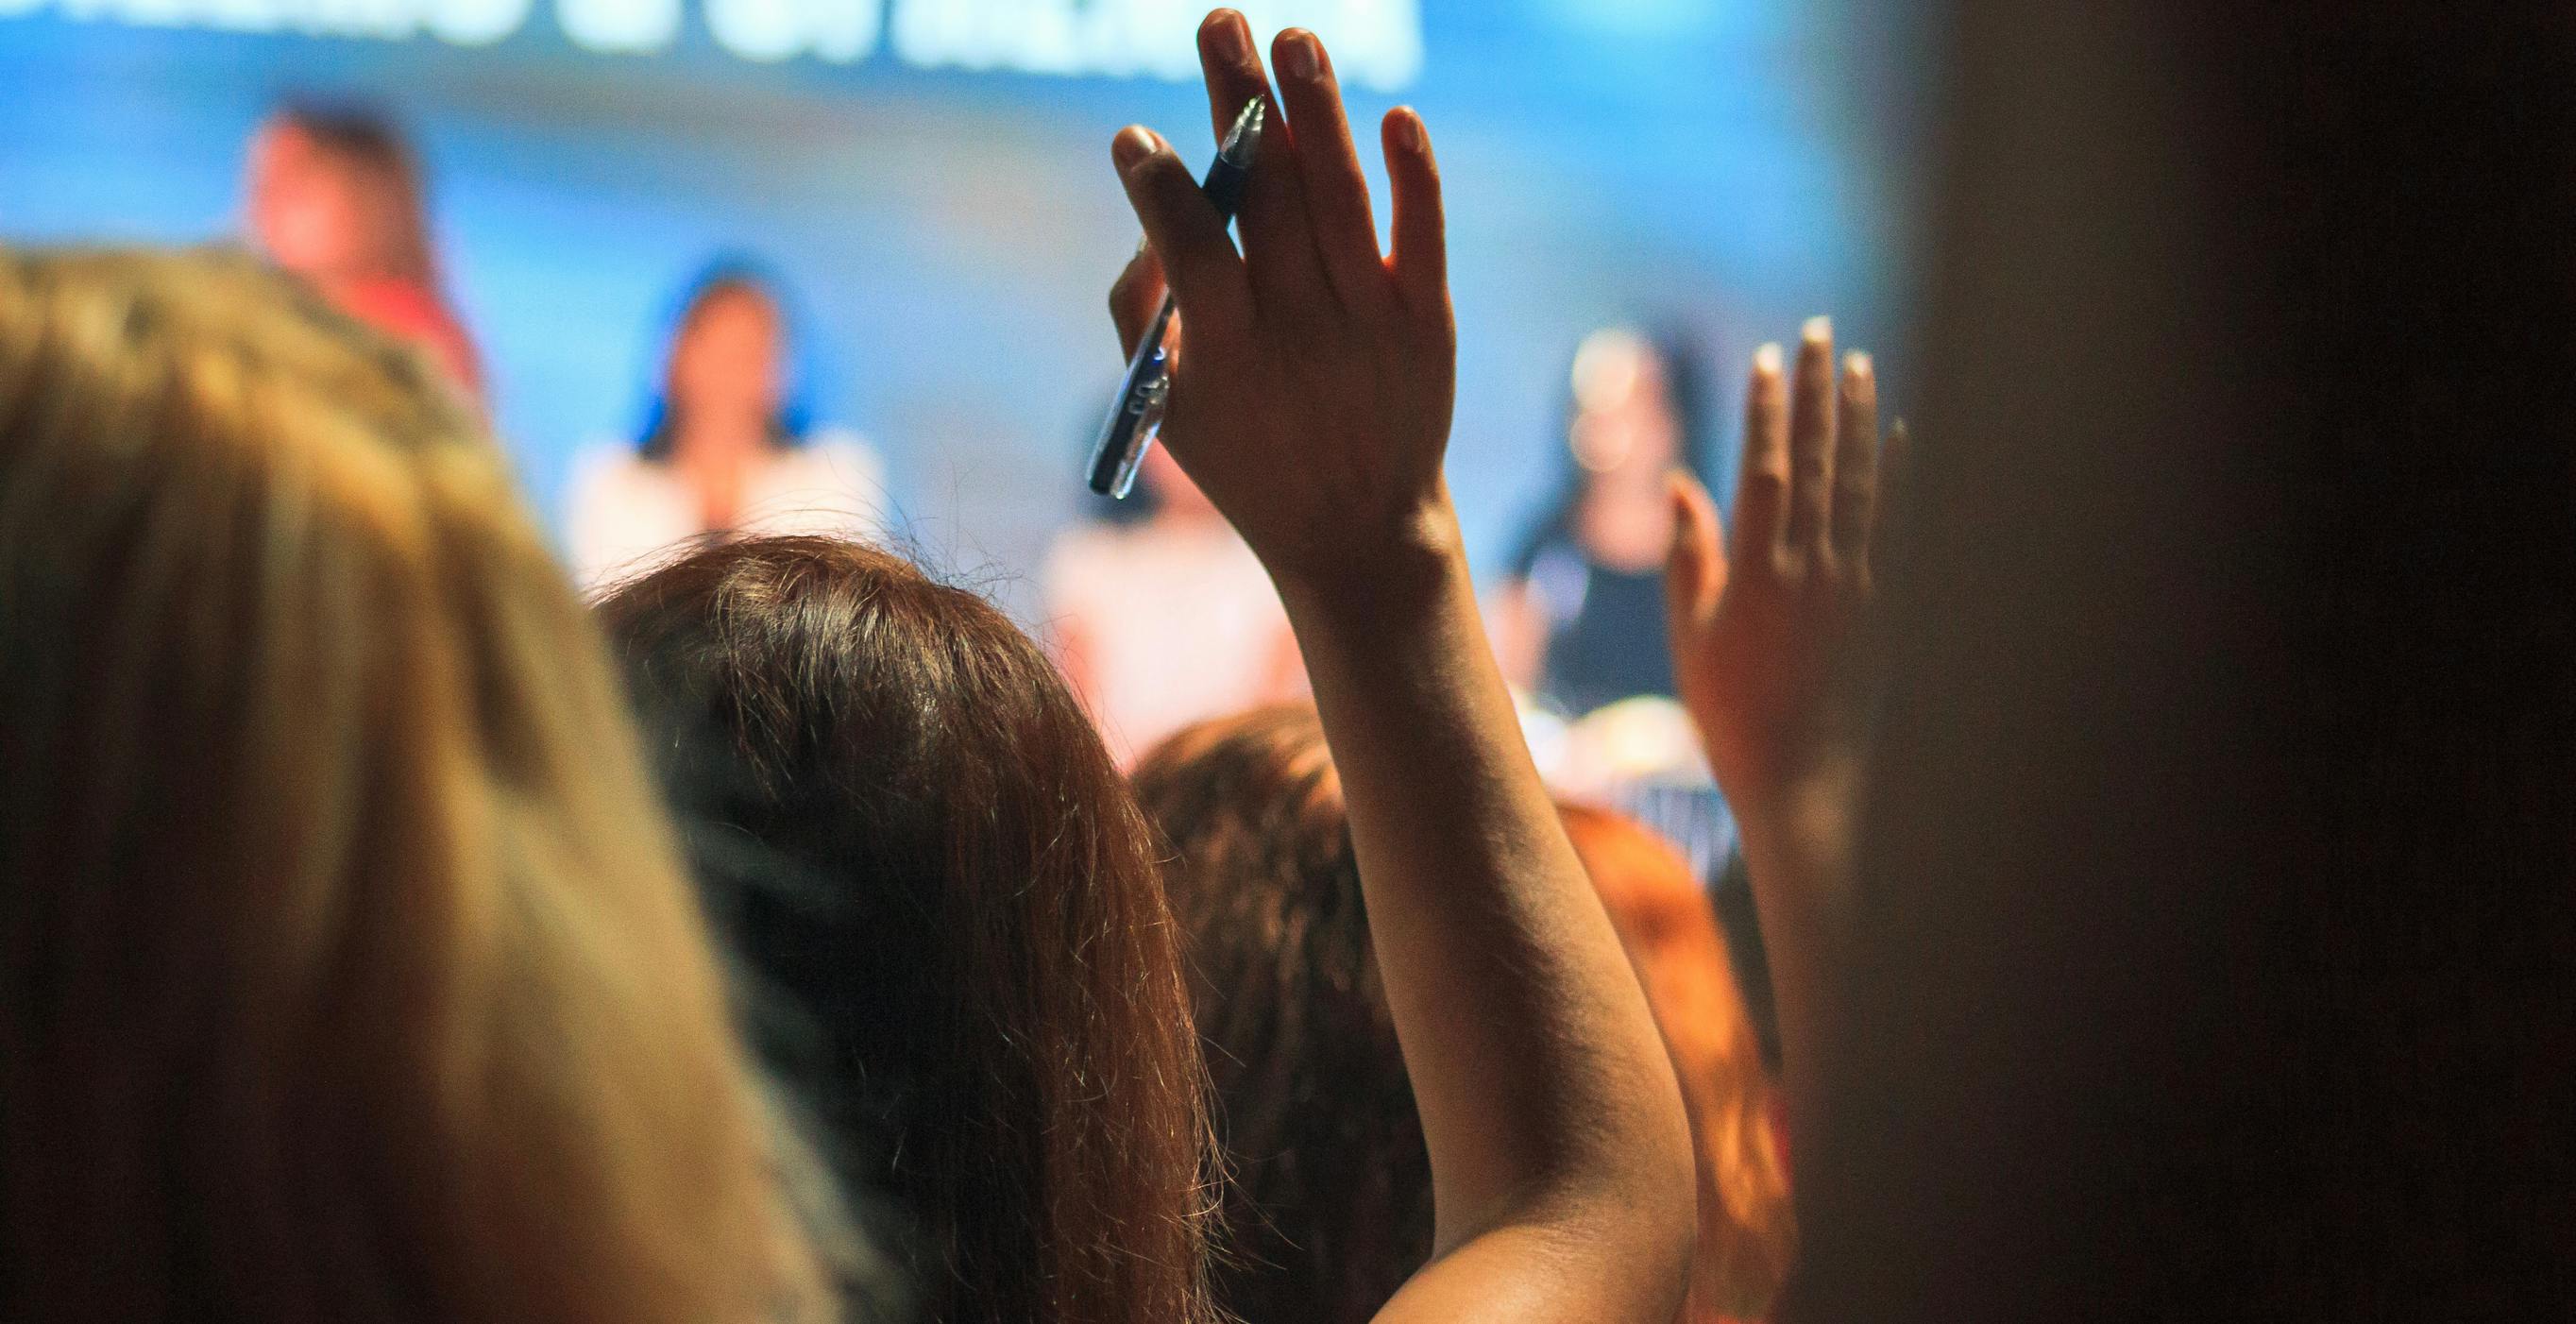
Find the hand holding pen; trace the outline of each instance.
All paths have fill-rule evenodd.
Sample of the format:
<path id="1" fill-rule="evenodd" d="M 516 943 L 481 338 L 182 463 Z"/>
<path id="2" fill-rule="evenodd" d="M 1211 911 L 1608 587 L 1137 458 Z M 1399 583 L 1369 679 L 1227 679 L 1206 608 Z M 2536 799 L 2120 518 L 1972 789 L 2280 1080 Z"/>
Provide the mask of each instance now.
<path id="1" fill-rule="evenodd" d="M 1408 108 L 1388 113 L 1381 134 L 1395 210 L 1393 254 L 1381 256 L 1367 191 L 1328 56 L 1312 33 L 1291 29 L 1272 46 L 1282 82 L 1241 200 L 1239 255 L 1221 215 L 1167 141 L 1138 126 L 1122 131 L 1113 145 L 1118 171 L 1149 239 L 1110 294 L 1123 346 L 1133 352 L 1154 322 L 1167 283 L 1177 307 L 1161 436 L 1179 462 L 1282 582 L 1385 565 L 1383 553 L 1456 538 L 1441 468 L 1454 400 L 1455 337 L 1446 282 L 1439 181 L 1422 120 Z M 1242 16 L 1219 10 L 1200 28 L 1199 43 L 1215 126 L 1222 135 L 1270 88 Z"/>

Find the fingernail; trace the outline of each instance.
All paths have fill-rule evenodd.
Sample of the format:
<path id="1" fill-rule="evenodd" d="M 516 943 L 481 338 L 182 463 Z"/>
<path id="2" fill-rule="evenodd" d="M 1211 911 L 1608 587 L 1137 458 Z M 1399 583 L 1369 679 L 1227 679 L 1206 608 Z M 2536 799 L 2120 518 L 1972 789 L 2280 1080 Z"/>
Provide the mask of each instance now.
<path id="1" fill-rule="evenodd" d="M 1317 78 L 1320 68 L 1318 48 L 1315 37 L 1310 32 L 1296 31 L 1288 34 L 1281 40 L 1278 55 L 1280 67 L 1285 74 L 1300 81 L 1309 81 Z"/>
<path id="2" fill-rule="evenodd" d="M 1396 113 L 1397 117 L 1396 126 L 1399 144 L 1408 150 L 1417 154 L 1427 154 L 1427 141 L 1425 128 L 1417 112 L 1410 107 L 1401 107 Z"/>
<path id="3" fill-rule="evenodd" d="M 1844 374 L 1851 376 L 1868 376 L 1872 371 L 1874 365 L 1871 357 L 1866 351 L 1853 351 L 1844 356 Z"/>
<path id="4" fill-rule="evenodd" d="M 1768 342 L 1758 347 L 1753 356 L 1754 371 L 1758 374 L 1775 376 L 1781 372 L 1783 355 L 1781 346 L 1776 342 Z"/>
<path id="5" fill-rule="evenodd" d="M 1150 248 L 1150 237 L 1141 236 L 1131 257 L 1131 262 L 1136 258 L 1141 258 Z"/>
<path id="6" fill-rule="evenodd" d="M 1123 173 L 1130 171 L 1153 154 L 1157 143 L 1150 131 L 1138 126 L 1130 126 L 1119 133 L 1113 141 L 1113 156 L 1118 169 Z"/>
<path id="7" fill-rule="evenodd" d="M 1824 343 L 1830 341 L 1832 333 L 1829 316 L 1818 315 L 1808 319 L 1802 326 L 1802 340 L 1811 343 Z"/>
<path id="8" fill-rule="evenodd" d="M 1239 13 L 1227 11 L 1224 17 L 1216 23 L 1212 34 L 1216 50 L 1220 57 L 1238 64 L 1248 62 L 1252 57 L 1246 22 Z"/>

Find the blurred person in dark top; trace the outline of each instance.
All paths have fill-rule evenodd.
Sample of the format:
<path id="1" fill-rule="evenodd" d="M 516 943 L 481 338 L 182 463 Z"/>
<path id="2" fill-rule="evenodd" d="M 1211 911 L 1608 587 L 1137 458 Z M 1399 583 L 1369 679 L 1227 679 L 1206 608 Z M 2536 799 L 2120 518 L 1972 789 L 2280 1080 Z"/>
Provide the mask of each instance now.
<path id="1" fill-rule="evenodd" d="M 1659 575 L 1674 529 L 1664 483 L 1673 468 L 1707 473 L 1711 439 L 1695 348 L 1676 335 L 1607 327 L 1585 338 L 1573 359 L 1561 479 L 1551 505 L 1517 548 L 1496 605 L 1495 639 L 1508 676 L 1524 691 L 1572 717 L 1634 695 L 1673 695 Z"/>

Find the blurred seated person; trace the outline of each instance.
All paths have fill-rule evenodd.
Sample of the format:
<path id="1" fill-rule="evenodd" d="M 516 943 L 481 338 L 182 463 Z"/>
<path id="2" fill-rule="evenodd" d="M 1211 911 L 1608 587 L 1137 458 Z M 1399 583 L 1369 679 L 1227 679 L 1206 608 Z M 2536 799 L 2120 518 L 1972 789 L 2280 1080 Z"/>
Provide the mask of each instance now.
<path id="1" fill-rule="evenodd" d="M 375 112 L 357 108 L 292 103 L 273 112 L 254 133 L 247 154 L 245 188 L 251 242 L 274 264 L 311 284 L 342 311 L 424 350 L 470 398 L 482 397 L 481 371 L 471 340 L 445 298 L 429 236 L 418 169 L 398 129 Z"/>
<path id="2" fill-rule="evenodd" d="M 1665 477 L 1676 467 L 1704 473 L 1709 443 L 1694 354 L 1679 341 L 1612 327 L 1585 338 L 1574 357 L 1563 477 L 1552 507 L 1520 545 L 1496 604 L 1494 633 L 1506 675 L 1523 691 L 1572 718 L 1632 696 L 1675 693 L 1666 641 L 1661 573 L 1674 528 Z"/>
<path id="3" fill-rule="evenodd" d="M 707 537 L 749 532 L 877 537 L 884 531 L 883 464 L 859 438 L 843 431 L 811 428 L 808 409 L 795 393 L 793 329 L 776 282 L 746 262 L 726 261 L 711 265 L 684 289 L 663 355 L 658 390 L 637 440 L 593 446 L 576 460 L 566 520 L 567 547 L 576 580 L 592 591 L 667 563 Z"/>
<path id="4" fill-rule="evenodd" d="M 1245 543 L 1160 445 L 1147 452 L 1135 494 L 1108 507 L 1106 516 L 1062 534 L 1048 552 L 1043 586 L 1059 665 L 1098 723 L 1121 767 L 1188 723 L 1303 694 L 1306 686 L 1295 641 L 1270 579 Z"/>

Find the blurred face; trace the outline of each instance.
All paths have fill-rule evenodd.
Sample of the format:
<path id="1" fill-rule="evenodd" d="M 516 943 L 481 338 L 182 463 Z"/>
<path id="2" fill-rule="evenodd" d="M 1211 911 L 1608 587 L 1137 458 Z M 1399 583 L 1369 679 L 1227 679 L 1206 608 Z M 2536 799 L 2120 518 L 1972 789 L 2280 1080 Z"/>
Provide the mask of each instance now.
<path id="1" fill-rule="evenodd" d="M 1664 364 L 1650 345 L 1631 334 L 1611 332 L 1593 336 L 1578 355 L 1574 371 L 1577 412 L 1568 444 L 1594 487 L 1651 488 L 1660 491 L 1663 475 L 1682 460 L 1681 429 Z"/>
<path id="2" fill-rule="evenodd" d="M 776 414 L 784 394 L 784 346 L 778 313 L 768 298 L 757 290 L 740 286 L 722 289 L 703 300 L 688 318 L 671 354 L 668 385 L 676 414 L 695 421 L 764 424 Z"/>
<path id="3" fill-rule="evenodd" d="M 246 175 L 248 218 L 253 242 L 281 268 L 304 275 L 331 275 L 361 268 L 371 247 L 366 192 L 355 172 L 320 147 L 303 131 L 288 122 L 273 120 L 263 125 L 250 144 Z"/>

